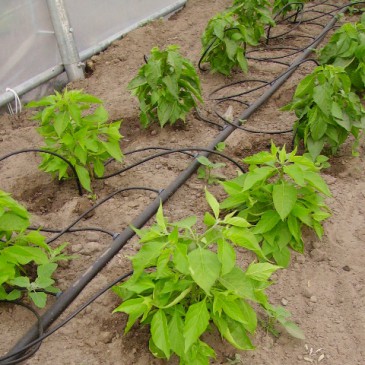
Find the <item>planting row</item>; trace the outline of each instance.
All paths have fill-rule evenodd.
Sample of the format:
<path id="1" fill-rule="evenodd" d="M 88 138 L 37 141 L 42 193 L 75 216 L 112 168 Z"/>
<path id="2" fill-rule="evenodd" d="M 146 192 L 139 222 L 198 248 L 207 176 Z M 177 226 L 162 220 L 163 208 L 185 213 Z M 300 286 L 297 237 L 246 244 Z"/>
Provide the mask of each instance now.
<path id="1" fill-rule="evenodd" d="M 260 305 L 266 315 L 277 320 L 294 336 L 303 338 L 302 332 L 289 320 L 290 314 L 282 308 L 270 305 L 265 289 L 271 284 L 271 273 L 290 264 L 290 249 L 303 253 L 302 228 L 306 226 L 314 230 L 320 238 L 323 234 L 322 221 L 331 215 L 323 199 L 331 194 L 318 172 L 329 164 L 321 152 L 334 153 L 351 133 L 355 138 L 354 154 L 365 123 L 364 110 L 357 92 L 364 90 L 364 17 L 361 22 L 342 26 L 319 53 L 320 65 L 298 85 L 291 103 L 282 109 L 295 111 L 298 118 L 294 125 L 296 147 L 302 144 L 309 153 L 301 156 L 272 144 L 270 152 L 261 152 L 242 161 L 249 165 L 248 172 L 221 183 L 228 196 L 222 203 L 206 190 L 206 197 L 213 214 L 207 212 L 204 217 L 205 230 L 201 232 L 196 227 L 197 217 L 192 216 L 176 223 L 168 223 L 161 206 L 156 217 L 156 225 L 136 232 L 140 238 L 141 249 L 132 259 L 134 273 L 128 281 L 113 288 L 124 301 L 115 311 L 127 313 L 129 317 L 125 333 L 137 322 L 151 326 L 150 349 L 155 356 L 169 359 L 172 354 L 179 356 L 181 364 L 209 364 L 209 359 L 215 356 L 214 350 L 201 340 L 201 336 L 213 324 L 225 339 L 238 349 L 253 349 L 249 335 L 254 333 L 257 325 L 256 302 Z M 72 164 L 83 187 L 90 192 L 93 177 L 103 178 L 106 161 L 112 158 L 122 162 L 123 156 L 120 146 L 120 122 L 108 123 L 108 114 L 98 98 L 78 90 L 66 91 L 28 104 L 41 110 L 33 117 L 41 123 L 37 131 L 44 137 L 46 150 L 60 155 Z M 25 291 L 38 307 L 45 307 L 47 293 L 57 293 L 52 276 L 57 267 L 57 261 L 71 259 L 62 253 L 66 244 L 51 249 L 39 232 L 26 233 L 29 226 L 29 213 L 6 193 L 0 191 L 0 300 L 18 300 Z M 177 46 L 170 46 L 164 51 L 154 48 L 137 75 L 129 84 L 129 89 L 139 98 L 142 127 L 158 120 L 161 126 L 185 119 L 186 114 L 202 100 L 199 77 L 191 63 L 180 55 Z M 275 24 L 267 1 L 235 1 L 231 7 L 211 20 L 203 36 L 203 62 L 209 62 L 212 70 L 228 75 L 235 66 L 247 72 L 246 45 L 257 45 L 264 35 L 264 26 Z M 56 175 L 61 179 L 73 177 L 66 162 L 56 155 L 44 154 L 40 169 Z M 253 262 L 244 270 L 236 264 L 236 246 L 245 248 L 256 254 L 258 262 Z M 274 8 L 283 17 L 302 8 L 301 2 L 275 1 Z M 213 168 L 209 161 L 200 159 L 201 164 Z"/>

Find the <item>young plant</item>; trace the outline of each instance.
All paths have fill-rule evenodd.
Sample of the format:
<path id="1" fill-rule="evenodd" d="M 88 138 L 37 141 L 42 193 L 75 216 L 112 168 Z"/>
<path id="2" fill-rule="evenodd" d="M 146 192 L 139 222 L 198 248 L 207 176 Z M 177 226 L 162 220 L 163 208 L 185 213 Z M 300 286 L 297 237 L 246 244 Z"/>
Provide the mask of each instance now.
<path id="1" fill-rule="evenodd" d="M 345 24 L 333 34 L 326 46 L 318 51 L 319 57 L 320 64 L 330 64 L 343 67 L 350 78 L 352 86 L 356 89 L 362 91 L 365 89 L 365 14 L 363 14 L 359 23 L 347 23 Z"/>
<path id="2" fill-rule="evenodd" d="M 288 13 L 300 11 L 308 0 L 275 0 L 273 6 L 273 13 L 277 15 L 279 15 L 279 14 L 284 18 Z"/>
<path id="3" fill-rule="evenodd" d="M 207 199 L 213 210 L 214 216 L 207 213 L 205 219 L 207 229 L 200 235 L 194 227 L 197 220 L 194 215 L 178 222 L 169 223 L 163 215 L 162 206 L 158 211 L 156 218 L 157 224 L 148 229 L 140 230 L 135 229 L 140 238 L 141 250 L 132 258 L 133 274 L 129 280 L 115 287 L 114 291 L 124 300 L 113 312 L 125 312 L 129 317 L 125 330 L 126 334 L 138 319 L 141 325 L 149 325 L 151 334 L 149 347 L 154 356 L 169 359 L 174 353 L 179 357 L 181 365 L 209 365 L 209 359 L 215 357 L 215 351 L 200 338 L 211 326 L 215 326 L 223 337 L 236 348 L 243 350 L 254 349 L 249 335 L 254 333 L 257 325 L 257 316 L 251 303 L 259 303 L 268 314 L 281 316 L 280 311 L 269 304 L 265 290 L 271 283 L 268 278 L 280 267 L 267 263 L 253 263 L 244 271 L 236 265 L 236 255 L 231 241 L 227 239 L 225 231 L 233 227 L 246 230 L 249 225 L 243 218 L 226 217 L 223 221 L 219 219 L 219 204 L 211 194 L 207 192 Z M 294 331 L 298 328 L 287 320 L 282 323 L 293 333 L 300 337 L 302 333 Z M 217 249 L 212 252 L 209 247 Z"/>
<path id="4" fill-rule="evenodd" d="M 22 292 L 26 292 L 37 307 L 42 308 L 46 305 L 47 296 L 45 292 L 56 293 L 60 290 L 53 286 L 55 282 L 51 277 L 58 266 L 56 262 L 60 260 L 64 260 L 69 258 L 61 253 L 67 244 L 60 245 L 57 249 L 50 248 L 45 241 L 45 237 L 36 231 L 24 233 L 29 226 L 29 214 L 25 208 L 19 204 L 6 193 L 0 190 L 0 300 L 6 300 L 11 301 L 19 299 L 22 295 Z M 36 274 L 33 272 L 36 266 Z"/>
<path id="5" fill-rule="evenodd" d="M 269 24 L 273 25 L 274 23 L 270 16 L 270 12 L 266 5 L 270 4 L 265 0 L 257 0 L 243 1 L 236 0 L 231 8 L 224 12 L 218 14 L 210 20 L 202 36 L 203 54 L 201 61 L 210 63 L 211 71 L 221 73 L 228 76 L 233 68 L 238 66 L 245 72 L 249 71 L 245 52 L 247 45 L 256 46 L 264 34 L 264 25 Z"/>
<path id="6" fill-rule="evenodd" d="M 136 77 L 129 83 L 128 88 L 132 93 L 138 97 L 140 105 L 140 120 L 143 127 L 145 128 L 157 120 L 162 128 L 167 123 L 173 124 L 179 120 L 185 121 L 186 115 L 191 109 L 197 105 L 197 101 L 203 102 L 201 94 L 200 80 L 191 62 L 179 54 L 179 47 L 175 45 L 171 45 L 161 52 L 156 46 L 151 50 L 151 54 L 147 61 L 147 63 L 140 68 Z"/>
<path id="7" fill-rule="evenodd" d="M 249 164 L 249 172 L 241 175 L 232 180 L 221 183 L 228 194 L 228 198 L 222 202 L 221 208 L 234 210 L 237 217 L 243 218 L 255 226 L 251 231 L 261 243 L 262 250 L 267 259 L 274 259 L 278 265 L 285 267 L 289 264 L 291 255 L 289 248 L 302 253 L 304 246 L 302 234 L 303 225 L 313 228 L 319 238 L 323 236 L 323 228 L 321 222 L 330 216 L 329 210 L 325 204 L 322 194 L 330 196 L 330 192 L 326 184 L 319 174 L 321 164 L 318 166 L 305 156 L 297 156 L 295 151 L 287 154 L 285 146 L 281 149 L 272 144 L 270 152 L 264 151 L 244 159 L 245 163 Z M 322 162 L 326 162 L 327 157 L 321 156 L 317 159 Z"/>
<path id="8" fill-rule="evenodd" d="M 109 116 L 102 104 L 94 110 L 94 106 L 103 103 L 99 99 L 80 90 L 65 90 L 63 94 L 57 92 L 38 101 L 29 102 L 28 107 L 42 108 L 33 118 L 41 123 L 38 131 L 46 143 L 45 149 L 59 154 L 69 161 L 74 166 L 79 179 L 83 187 L 91 193 L 91 177 L 95 176 L 102 177 L 104 173 L 104 163 L 111 157 L 121 162 L 123 156 L 119 144 L 121 137 L 119 130 L 121 122 L 107 123 Z M 57 175 L 60 180 L 71 177 L 68 164 L 58 157 L 44 153 L 42 162 L 39 167 L 44 171 Z"/>
<path id="9" fill-rule="evenodd" d="M 291 103 L 282 108 L 282 110 L 294 110 L 297 117 L 298 118 L 294 124 L 295 136 L 295 144 L 297 145 L 303 140 L 305 148 L 308 150 L 313 160 L 318 156 L 325 147 L 330 147 L 331 153 L 335 153 L 338 149 L 345 141 L 350 134 L 355 137 L 355 141 L 353 145 L 353 153 L 356 154 L 356 148 L 360 139 L 362 130 L 365 126 L 365 114 L 364 109 L 359 98 L 355 93 L 351 91 L 351 80 L 343 68 L 330 65 L 326 65 L 318 67 L 309 75 L 304 78 L 298 85 Z"/>
<path id="10" fill-rule="evenodd" d="M 199 167 L 197 171 L 197 175 L 198 179 L 200 179 L 204 180 L 206 184 L 211 185 L 211 184 L 215 184 L 222 180 L 225 180 L 226 177 L 224 175 L 214 171 L 216 169 L 218 169 L 226 166 L 226 164 L 224 163 L 214 163 L 212 162 L 207 158 L 203 156 L 201 156 L 197 157 L 197 159 L 202 166 Z"/>

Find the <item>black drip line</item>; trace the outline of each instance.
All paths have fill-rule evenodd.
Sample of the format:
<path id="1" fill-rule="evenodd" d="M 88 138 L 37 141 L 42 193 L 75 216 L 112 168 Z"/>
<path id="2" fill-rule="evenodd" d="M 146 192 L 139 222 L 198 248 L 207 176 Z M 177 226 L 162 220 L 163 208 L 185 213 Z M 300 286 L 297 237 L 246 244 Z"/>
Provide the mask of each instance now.
<path id="1" fill-rule="evenodd" d="M 105 229 L 100 227 L 84 227 L 80 228 L 72 228 L 68 229 L 66 233 L 82 232 L 89 231 L 94 231 L 98 232 L 103 233 L 112 237 L 114 237 L 116 233 Z M 39 226 L 40 227 L 28 227 L 28 230 L 45 232 L 50 233 L 59 233 L 63 230 L 59 229 L 56 229 L 43 227 Z"/>
<path id="2" fill-rule="evenodd" d="M 21 302 L 16 302 L 0 301 L 7 304 L 13 304 L 20 305 L 26 308 L 32 312 L 37 319 L 38 329 L 38 338 L 14 353 L 0 357 L 0 365 L 9 365 L 16 364 L 27 359 L 32 356 L 37 352 L 41 345 L 42 341 L 57 331 L 64 326 L 75 317 L 83 310 L 91 304 L 98 298 L 115 285 L 119 283 L 127 278 L 134 273 L 131 271 L 114 280 L 96 293 L 88 300 L 73 312 L 57 325 L 48 331 L 44 332 L 40 316 L 33 308 Z M 11 358 L 17 356 L 22 356 L 14 360 L 8 360 Z"/>
<path id="3" fill-rule="evenodd" d="M 210 95 L 215 93 L 226 88 L 247 82 L 261 82 L 265 84 L 245 92 L 237 94 L 219 98 L 211 99 L 214 100 L 218 100 L 217 105 L 221 104 L 225 102 L 234 102 L 239 103 L 248 107 L 250 106 L 250 103 L 233 98 L 235 97 L 245 95 L 257 90 L 273 84 L 283 75 L 281 75 L 270 81 L 254 79 L 244 80 L 238 81 L 221 87 L 214 90 Z M 278 131 L 262 130 L 257 130 L 248 128 L 242 126 L 245 122 L 244 120 L 240 120 L 238 125 L 229 120 L 221 114 L 214 108 L 214 113 L 222 120 L 227 124 L 223 126 L 217 123 L 213 123 L 222 129 L 229 125 L 239 130 L 251 133 L 258 134 L 260 133 L 265 134 L 283 134 L 293 132 L 293 128 Z M 320 65 L 316 59 L 308 58 L 299 63 L 296 67 L 297 68 L 305 63 L 309 62 L 313 62 L 316 66 Z M 282 74 L 286 75 L 284 74 L 290 71 L 288 70 Z M 204 121 L 206 119 L 201 119 Z"/>
<path id="4" fill-rule="evenodd" d="M 23 355 L 15 360 L 8 361 L 3 363 L 3 361 L 13 356 L 8 356 L 0 357 L 0 361 L 1 365 L 9 365 L 16 364 L 27 359 L 35 354 L 39 349 L 42 343 L 40 342 L 21 350 L 18 356 Z M 23 307 L 32 313 L 36 317 L 38 329 L 38 333 L 40 337 L 44 335 L 44 329 L 41 320 L 40 316 L 34 308 L 29 305 L 17 300 L 18 301 L 11 301 L 11 302 L 4 300 L 0 300 L 0 303 L 17 305 Z"/>
<path id="5" fill-rule="evenodd" d="M 47 240 L 48 245 L 49 244 L 53 242 L 66 233 L 83 218 L 91 212 L 107 201 L 113 197 L 117 194 L 128 191 L 136 190 L 149 191 L 153 192 L 157 194 L 160 194 L 161 190 L 145 187 L 129 187 L 125 188 L 121 188 L 113 192 L 107 196 L 102 199 L 93 206 L 88 209 L 83 213 L 76 219 L 66 227 L 61 230 L 54 236 Z M 117 235 L 113 234 L 113 238 Z"/>
<path id="6" fill-rule="evenodd" d="M 95 178 L 101 180 L 110 178 L 118 175 L 122 173 L 156 158 L 176 153 L 180 153 L 192 151 L 200 151 L 207 152 L 218 155 L 228 160 L 233 164 L 237 166 L 242 172 L 245 172 L 244 168 L 237 162 L 233 159 L 226 155 L 218 151 L 210 149 L 199 147 L 187 147 L 185 148 L 173 149 L 169 149 L 165 151 L 149 156 L 137 162 L 123 168 L 119 170 L 108 175 L 106 175 L 100 178 Z M 158 147 L 147 147 L 141 150 L 153 149 L 151 148 L 161 149 Z M 196 155 L 190 155 L 195 158 L 199 156 Z"/>
<path id="7" fill-rule="evenodd" d="M 0 162 L 8 158 L 19 154 L 33 152 L 38 152 L 53 155 L 61 159 L 68 164 L 73 173 L 77 186 L 78 191 L 80 196 L 82 196 L 83 195 L 82 188 L 81 184 L 79 180 L 75 169 L 71 162 L 59 154 L 51 151 L 44 150 L 44 149 L 31 148 L 29 149 L 24 149 L 12 152 L 8 154 L 1 157 L 0 158 Z"/>

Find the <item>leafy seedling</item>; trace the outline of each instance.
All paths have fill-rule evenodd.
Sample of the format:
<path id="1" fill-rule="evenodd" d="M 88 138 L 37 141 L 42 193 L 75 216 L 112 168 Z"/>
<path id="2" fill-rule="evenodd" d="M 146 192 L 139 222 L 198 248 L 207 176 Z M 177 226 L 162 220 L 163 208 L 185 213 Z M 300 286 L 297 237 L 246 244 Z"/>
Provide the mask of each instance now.
<path id="1" fill-rule="evenodd" d="M 247 45 L 257 46 L 264 33 L 264 26 L 268 24 L 274 25 L 274 22 L 270 16 L 269 2 L 265 0 L 236 0 L 233 5 L 224 12 L 218 14 L 210 20 L 202 36 L 203 55 L 201 61 L 210 63 L 211 72 L 218 72 L 228 76 L 234 67 L 238 67 L 244 72 L 248 72 L 248 66 L 245 54 Z"/>
<path id="2" fill-rule="evenodd" d="M 240 350 L 248 350 L 254 348 L 249 335 L 254 333 L 257 325 L 257 318 L 255 310 L 251 303 L 258 303 L 268 314 L 272 312 L 265 290 L 270 284 L 269 277 L 280 267 L 267 263 L 251 263 L 245 271 L 237 266 L 235 252 L 232 241 L 226 238 L 227 232 L 233 227 L 247 229 L 248 223 L 242 218 L 225 217 L 223 221 L 219 219 L 219 202 L 207 191 L 206 196 L 215 216 L 207 213 L 204 220 L 207 226 L 203 233 L 198 233 L 195 227 L 197 220 L 194 215 L 174 223 L 169 223 L 163 214 L 162 206 L 158 211 L 156 217 L 157 224 L 147 229 L 135 230 L 140 238 L 141 250 L 132 258 L 133 274 L 126 282 L 114 287 L 114 291 L 124 300 L 113 312 L 124 312 L 129 316 L 125 329 L 126 334 L 138 320 L 140 325 L 149 325 L 150 331 L 149 347 L 154 356 L 168 359 L 175 353 L 180 359 L 180 365 L 208 365 L 210 359 L 215 357 L 215 351 L 200 338 L 212 326 L 216 327 L 224 339 Z"/>
<path id="3" fill-rule="evenodd" d="M 278 265 L 287 267 L 290 261 L 291 254 L 289 248 L 302 253 L 304 248 L 302 233 L 303 226 L 313 228 L 319 238 L 323 236 L 323 228 L 321 222 L 330 216 L 329 210 L 325 204 L 323 196 L 331 196 L 330 192 L 326 184 L 319 174 L 321 166 L 317 166 L 310 158 L 303 156 L 297 156 L 295 150 L 290 153 L 286 153 L 285 146 L 281 149 L 272 144 L 270 152 L 264 151 L 246 158 L 242 160 L 249 165 L 249 172 L 241 175 L 234 179 L 221 183 L 229 196 L 222 202 L 220 208 L 234 210 L 235 216 L 243 218 L 256 227 L 251 230 L 261 244 L 262 250 L 266 258 L 275 260 Z M 321 156 L 318 161 L 326 161 L 327 157 Z"/>
<path id="4" fill-rule="evenodd" d="M 61 245 L 53 250 L 46 242 L 45 237 L 37 231 L 33 231 L 29 233 L 25 232 L 29 225 L 29 214 L 25 208 L 18 203 L 8 194 L 0 190 L 0 300 L 6 300 L 11 301 L 19 299 L 25 291 L 37 307 L 42 308 L 46 305 L 47 296 L 45 292 L 52 293 L 56 293 L 60 291 L 54 286 L 55 281 L 52 276 L 57 267 L 57 261 L 71 258 L 62 254 L 66 244 Z M 34 268 L 36 268 L 36 274 L 34 274 Z"/>
<path id="5" fill-rule="evenodd" d="M 314 161 L 326 146 L 330 149 L 330 153 L 334 154 L 338 149 L 346 140 L 349 135 L 353 135 L 355 138 L 353 145 L 353 154 L 357 154 L 356 150 L 365 124 L 365 112 L 359 97 L 355 93 L 351 91 L 351 81 L 345 70 L 341 67 L 328 65 L 318 67 L 309 75 L 304 78 L 298 85 L 291 103 L 282 108 L 282 110 L 294 110 L 298 119 L 294 122 L 295 138 L 295 145 L 297 145 L 302 141 Z"/>
<path id="6" fill-rule="evenodd" d="M 127 85 L 132 94 L 138 97 L 140 106 L 140 119 L 141 123 L 144 128 L 148 127 L 151 123 L 158 121 L 161 127 L 164 127 L 166 123 L 173 124 L 180 120 L 185 121 L 188 112 L 197 105 L 197 101 L 203 102 L 201 94 L 200 80 L 193 66 L 189 60 L 181 56 L 178 51 L 179 47 L 175 45 L 171 45 L 161 52 L 156 46 L 151 50 L 151 54 L 147 61 L 147 63 L 140 68 L 136 77 Z"/>
<path id="7" fill-rule="evenodd" d="M 281 15 L 283 18 L 289 13 L 293 12 L 297 12 L 304 8 L 304 4 L 309 0 L 275 0 L 274 2 L 273 9 L 273 13 L 277 15 Z"/>
<path id="8" fill-rule="evenodd" d="M 224 163 L 214 163 L 204 156 L 198 156 L 197 159 L 202 166 L 199 167 L 197 173 L 197 177 L 205 181 L 205 183 L 209 185 L 218 183 L 219 181 L 224 180 L 226 179 L 225 175 L 213 170 L 219 169 L 226 166 L 226 164 Z"/>
<path id="9" fill-rule="evenodd" d="M 104 173 L 104 163 L 111 158 L 121 161 L 123 157 L 119 143 L 122 136 L 119 131 L 121 122 L 107 123 L 109 116 L 99 99 L 80 90 L 65 90 L 63 94 L 56 92 L 55 95 L 47 96 L 40 100 L 29 102 L 28 107 L 42 109 L 32 118 L 40 122 L 40 126 L 37 130 L 46 143 L 45 149 L 59 154 L 69 161 L 75 168 L 78 177 L 83 187 L 91 193 L 91 176 L 103 177 Z M 68 164 L 58 157 L 48 154 L 43 154 L 43 160 L 39 167 L 44 171 L 57 175 L 60 180 L 71 177 Z M 94 110 L 95 104 L 99 106 Z"/>
<path id="10" fill-rule="evenodd" d="M 318 51 L 319 60 L 322 65 L 329 64 L 336 66 L 343 67 L 350 78 L 352 86 L 359 91 L 363 91 L 365 88 L 365 14 L 363 14 L 361 18 L 361 22 L 355 23 L 346 23 L 333 34 L 326 46 Z"/>

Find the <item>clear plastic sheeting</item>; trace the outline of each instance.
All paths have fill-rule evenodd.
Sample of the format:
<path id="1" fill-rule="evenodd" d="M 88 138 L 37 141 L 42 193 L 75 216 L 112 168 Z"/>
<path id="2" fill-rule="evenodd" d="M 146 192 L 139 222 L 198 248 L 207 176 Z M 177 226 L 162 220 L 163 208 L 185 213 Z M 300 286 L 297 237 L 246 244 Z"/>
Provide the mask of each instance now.
<path id="1" fill-rule="evenodd" d="M 50 18 L 45 0 L 0 0 L 0 45 L 1 49 L 0 56 L 0 93 L 4 93 L 6 88 L 13 88 L 19 84 L 55 65 L 59 64 L 61 61 Z"/>
<path id="2" fill-rule="evenodd" d="M 7 88 L 14 88 L 35 77 L 39 74 L 51 68 L 61 64 L 61 60 L 47 5 L 45 0 L 0 0 L 0 95 L 4 93 Z M 186 2 L 175 0 L 65 0 L 67 10 L 79 53 L 86 54 L 96 50 L 98 46 L 115 35 L 131 29 L 145 20 L 158 16 L 166 9 L 171 8 L 176 4 Z"/>

